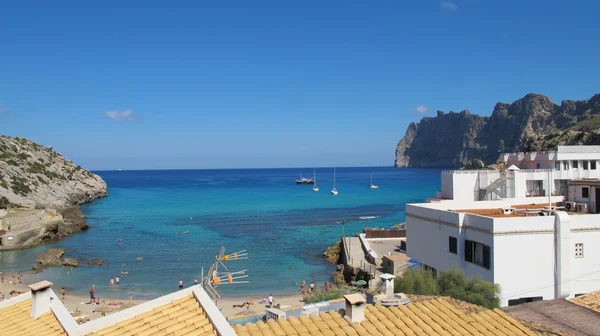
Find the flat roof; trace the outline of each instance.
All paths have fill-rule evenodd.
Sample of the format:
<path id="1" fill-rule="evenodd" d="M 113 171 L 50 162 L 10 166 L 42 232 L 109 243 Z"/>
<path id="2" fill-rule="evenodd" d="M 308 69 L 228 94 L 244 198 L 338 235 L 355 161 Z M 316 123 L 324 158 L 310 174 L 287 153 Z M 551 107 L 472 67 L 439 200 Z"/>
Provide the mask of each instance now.
<path id="1" fill-rule="evenodd" d="M 517 204 L 508 206 L 505 208 L 492 208 L 470 209 L 451 209 L 455 212 L 474 214 L 484 216 L 497 218 L 508 217 L 516 217 L 539 216 L 541 212 L 548 211 L 543 208 L 548 206 L 548 203 L 533 203 L 531 204 Z M 558 211 L 562 211 L 566 212 L 570 215 L 582 215 L 587 214 L 578 212 L 568 211 L 562 209 Z M 507 208 L 513 209 L 512 213 L 506 214 L 502 210 Z M 552 203 L 552 206 L 556 206 L 556 203 Z"/>
<path id="2" fill-rule="evenodd" d="M 396 253 L 398 254 L 387 255 L 383 255 L 383 257 L 392 261 L 407 261 L 412 259 L 405 254 L 401 253 Z"/>

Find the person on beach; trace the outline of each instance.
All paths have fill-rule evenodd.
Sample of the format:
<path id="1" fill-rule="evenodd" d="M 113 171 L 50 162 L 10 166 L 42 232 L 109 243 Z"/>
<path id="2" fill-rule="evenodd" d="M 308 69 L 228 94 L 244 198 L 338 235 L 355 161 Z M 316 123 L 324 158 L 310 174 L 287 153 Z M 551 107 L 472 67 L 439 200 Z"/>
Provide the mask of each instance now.
<path id="1" fill-rule="evenodd" d="M 179 289 L 183 289 L 183 282 L 180 278 L 179 283 Z"/>
<path id="2" fill-rule="evenodd" d="M 268 298 L 269 306 L 272 307 L 273 305 L 274 299 L 272 294 L 270 294 Z"/>
<path id="3" fill-rule="evenodd" d="M 95 299 L 95 287 L 93 284 L 90 289 L 90 303 L 93 303 Z"/>
<path id="4" fill-rule="evenodd" d="M 66 295 L 66 291 L 64 287 L 61 288 L 61 293 L 62 299 L 64 302 Z"/>
<path id="5" fill-rule="evenodd" d="M 2 283 L 4 283 L 4 276 L 3 272 L 0 272 L 0 278 Z"/>
<path id="6" fill-rule="evenodd" d="M 120 278 L 117 276 L 115 279 L 116 286 L 117 284 L 118 286 L 120 282 Z"/>
<path id="7" fill-rule="evenodd" d="M 194 285 L 197 285 L 198 284 L 198 280 L 196 277 L 194 280 Z"/>
<path id="8" fill-rule="evenodd" d="M 302 290 L 304 290 L 305 286 L 306 283 L 304 279 L 301 281 L 300 288 Z"/>
<path id="9" fill-rule="evenodd" d="M 18 281 L 18 283 L 21 284 L 22 282 L 22 276 L 20 272 L 18 272 L 18 277 L 17 275 Z"/>
<path id="10" fill-rule="evenodd" d="M 110 280 L 110 286 L 113 286 L 115 283 L 114 277 L 111 277 Z"/>
<path id="11" fill-rule="evenodd" d="M 306 291 L 303 287 L 301 290 L 302 296 L 304 298 L 306 298 Z"/>

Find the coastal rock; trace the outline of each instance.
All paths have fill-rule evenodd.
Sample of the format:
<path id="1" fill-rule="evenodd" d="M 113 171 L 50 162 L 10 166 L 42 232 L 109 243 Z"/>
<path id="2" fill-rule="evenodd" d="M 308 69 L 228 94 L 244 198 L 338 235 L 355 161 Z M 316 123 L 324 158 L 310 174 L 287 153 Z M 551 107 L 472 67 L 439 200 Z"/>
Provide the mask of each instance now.
<path id="1" fill-rule="evenodd" d="M 88 202 L 97 198 L 108 196 L 106 183 L 100 177 L 77 165 L 49 147 L 45 147 L 25 138 L 19 137 L 0 136 L 0 172 L 2 176 L 0 184 L 0 196 L 6 197 L 11 204 L 27 208 L 50 208 L 59 209 Z"/>
<path id="2" fill-rule="evenodd" d="M 97 259 L 91 259 L 87 261 L 87 264 L 90 265 L 102 266 L 106 265 L 107 262 L 105 260 Z"/>
<path id="3" fill-rule="evenodd" d="M 39 267 L 62 266 L 63 262 L 62 257 L 68 250 L 64 249 L 56 248 L 58 249 L 51 249 L 41 254 L 37 257 L 36 262 Z"/>
<path id="4" fill-rule="evenodd" d="M 88 229 L 84 216 L 79 209 L 79 205 L 108 195 L 106 183 L 98 176 L 68 160 L 50 147 L 45 147 L 25 138 L 18 137 L 0 136 L 0 209 L 9 209 L 7 214 L 2 215 L 11 217 L 11 229 L 14 239 L 0 247 L 0 250 L 24 248 L 37 245 L 47 240 L 61 238 L 75 232 Z"/>
<path id="5" fill-rule="evenodd" d="M 341 245 L 341 241 L 338 241 L 331 246 L 325 249 L 323 256 L 326 260 L 327 261 L 331 263 L 338 263 L 339 259 L 340 259 Z"/>
<path id="6" fill-rule="evenodd" d="M 477 158 L 487 165 L 496 163 L 500 152 L 539 151 L 550 150 L 559 145 L 600 145 L 600 93 L 587 100 L 577 101 L 567 100 L 558 105 L 553 103 L 550 98 L 537 94 L 530 94 L 510 104 L 497 103 L 491 115 L 487 117 L 475 115 L 466 110 L 459 113 L 438 111 L 437 117 L 423 117 L 419 123 L 411 123 L 396 148 L 395 167 L 436 167 L 453 168 L 468 167 Z"/>
<path id="7" fill-rule="evenodd" d="M 63 266 L 74 267 L 79 267 L 80 263 L 78 259 L 72 258 L 64 258 L 62 264 Z"/>

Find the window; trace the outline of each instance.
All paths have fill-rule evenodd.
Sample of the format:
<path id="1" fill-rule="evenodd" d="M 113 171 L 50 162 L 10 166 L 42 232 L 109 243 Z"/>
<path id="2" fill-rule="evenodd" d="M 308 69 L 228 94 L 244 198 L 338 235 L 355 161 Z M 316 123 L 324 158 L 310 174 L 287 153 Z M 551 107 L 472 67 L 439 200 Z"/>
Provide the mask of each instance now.
<path id="1" fill-rule="evenodd" d="M 589 187 L 582 187 L 582 198 L 589 198 Z"/>
<path id="2" fill-rule="evenodd" d="M 583 243 L 576 243 L 575 246 L 575 257 L 578 258 L 583 258 Z"/>
<path id="3" fill-rule="evenodd" d="M 589 169 L 588 162 L 589 161 L 586 160 L 582 161 L 582 165 L 584 170 L 588 170 Z"/>
<path id="4" fill-rule="evenodd" d="M 490 270 L 490 250 L 489 246 L 473 241 L 465 240 L 465 261 L 467 261 L 483 267 Z"/>
<path id="5" fill-rule="evenodd" d="M 560 170 L 561 165 L 560 161 L 556 161 L 555 164 L 555 170 Z"/>
<path id="6" fill-rule="evenodd" d="M 455 254 L 457 254 L 457 238 L 455 237 L 450 236 L 449 239 L 449 252 Z"/>
<path id="7" fill-rule="evenodd" d="M 509 300 L 508 303 L 509 306 L 513 306 L 525 303 L 533 302 L 538 301 L 542 301 L 543 299 L 543 297 L 539 296 L 541 297 L 528 297 L 516 299 Z"/>
<path id="8" fill-rule="evenodd" d="M 540 163 L 537 163 L 536 165 L 536 169 L 540 169 L 541 166 Z"/>
<path id="9" fill-rule="evenodd" d="M 425 264 L 422 265 L 422 270 L 426 272 L 428 271 L 432 272 L 433 276 L 436 277 L 437 277 L 437 269 Z"/>
<path id="10" fill-rule="evenodd" d="M 570 169 L 569 161 L 563 161 L 563 169 L 566 170 Z"/>
<path id="11" fill-rule="evenodd" d="M 597 168 L 596 164 L 598 163 L 595 161 L 590 161 L 590 169 L 592 170 L 596 170 Z"/>
<path id="12" fill-rule="evenodd" d="M 572 161 L 572 165 L 573 169 L 578 169 L 578 161 Z"/>

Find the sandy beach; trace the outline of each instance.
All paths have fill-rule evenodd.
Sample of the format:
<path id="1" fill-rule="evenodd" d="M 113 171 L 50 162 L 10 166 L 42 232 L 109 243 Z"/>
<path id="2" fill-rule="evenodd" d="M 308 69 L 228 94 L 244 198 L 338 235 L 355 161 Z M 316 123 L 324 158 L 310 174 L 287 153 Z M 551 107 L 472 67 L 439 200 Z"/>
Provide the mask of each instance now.
<path id="1" fill-rule="evenodd" d="M 114 309 L 112 312 L 106 312 L 105 316 L 127 307 L 149 301 L 146 299 L 142 300 L 133 298 L 131 299 L 103 297 L 101 292 L 97 292 L 96 295 L 101 301 L 101 305 L 88 304 L 90 298 L 88 297 L 70 295 L 67 290 L 65 299 L 63 303 L 71 313 L 79 313 L 87 316 L 92 320 L 101 317 L 102 313 L 94 311 L 101 306 L 107 306 Z M 259 314 L 263 313 L 267 309 L 266 305 L 258 303 L 265 298 L 257 295 L 234 296 L 230 296 L 225 293 L 223 298 L 217 301 L 217 305 L 224 315 L 229 318 L 236 316 Z M 23 277 L 23 283 L 18 285 L 16 273 L 14 279 L 5 273 L 4 278 L 4 283 L 0 283 L 0 291 L 4 296 L 5 300 L 16 296 L 9 293 L 14 290 L 21 292 L 25 292 L 29 291 L 26 273 Z M 282 308 L 302 305 L 301 294 L 293 295 L 278 295 L 274 294 L 274 299 L 275 303 L 280 304 Z M 233 305 L 239 305 L 251 299 L 255 304 L 248 308 L 233 307 Z M 60 296 L 60 287 L 53 286 L 54 292 Z"/>

